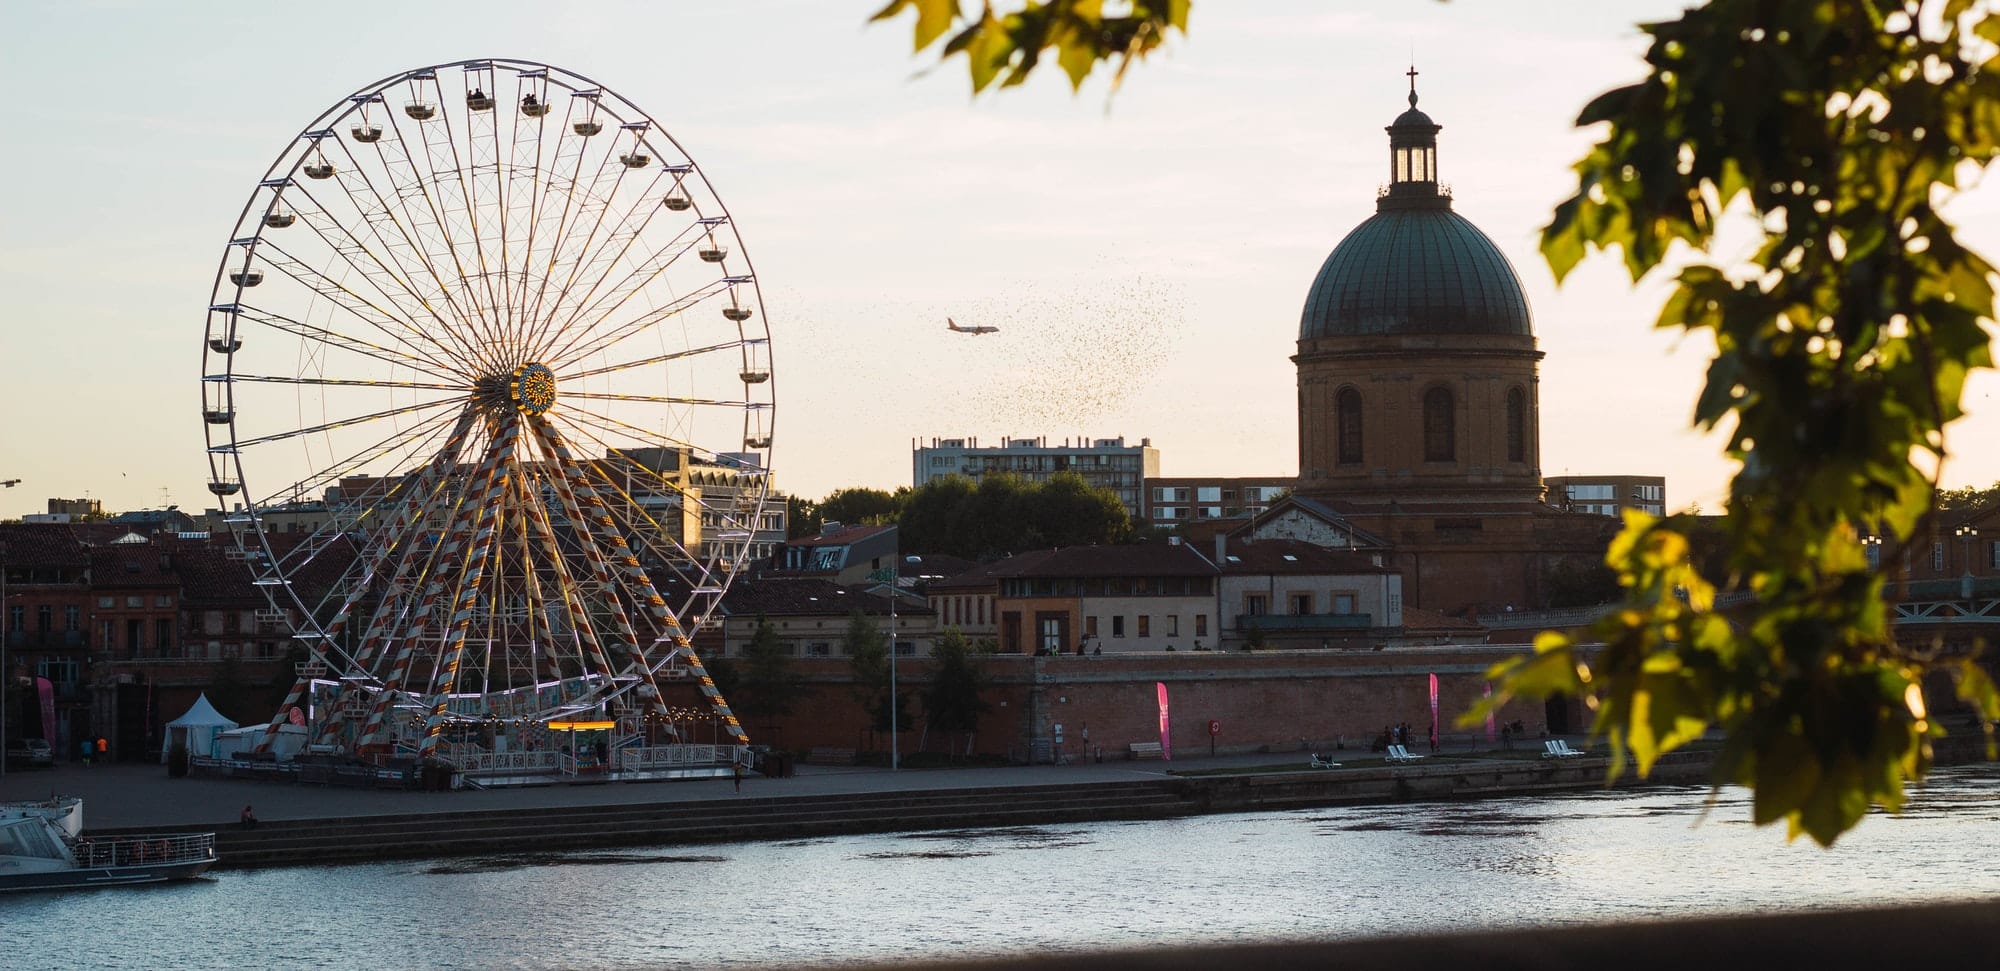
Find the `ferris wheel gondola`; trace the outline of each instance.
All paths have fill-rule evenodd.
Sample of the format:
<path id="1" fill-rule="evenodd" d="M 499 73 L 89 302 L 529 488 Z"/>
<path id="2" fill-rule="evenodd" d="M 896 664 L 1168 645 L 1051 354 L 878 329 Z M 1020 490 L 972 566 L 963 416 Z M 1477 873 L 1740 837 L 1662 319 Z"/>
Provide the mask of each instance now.
<path id="1" fill-rule="evenodd" d="M 310 656 L 265 740 L 299 704 L 324 703 L 312 740 L 363 753 L 435 754 L 449 724 L 511 719 L 519 725 L 588 711 L 655 724 L 664 705 L 656 675 L 668 657 L 695 682 L 737 744 L 747 741 L 690 642 L 756 546 L 770 483 L 771 363 L 757 278 L 729 212 L 687 152 L 636 105 L 586 78 L 546 65 L 496 58 L 400 72 L 339 100 L 294 139 L 258 183 L 236 224 L 216 276 L 204 340 L 202 398 L 212 485 L 259 584 Z M 295 511 L 314 503 L 322 512 L 301 531 Z"/>

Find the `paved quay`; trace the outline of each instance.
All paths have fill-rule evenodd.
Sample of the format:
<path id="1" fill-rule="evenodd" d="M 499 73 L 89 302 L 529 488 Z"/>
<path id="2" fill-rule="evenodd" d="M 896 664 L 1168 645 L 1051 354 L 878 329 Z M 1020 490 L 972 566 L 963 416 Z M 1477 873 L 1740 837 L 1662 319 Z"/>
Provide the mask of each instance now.
<path id="1" fill-rule="evenodd" d="M 796 775 L 785 779 L 746 775 L 739 795 L 729 779 L 581 784 L 441 792 L 362 789 L 220 778 L 168 778 L 164 765 L 125 763 L 86 767 L 66 762 L 53 769 L 10 770 L 0 784 L 0 800 L 36 799 L 55 794 L 83 796 L 86 826 L 93 829 L 207 825 L 233 828 L 247 803 L 262 822 L 563 808 L 645 806 L 774 797 L 803 797 L 1163 781 L 1174 771 L 1295 764 L 1305 768 L 1306 753 L 1262 753 L 1248 755 L 1182 757 L 1171 761 L 1128 761 L 1059 765 L 889 770 L 884 767 L 797 766 Z"/>

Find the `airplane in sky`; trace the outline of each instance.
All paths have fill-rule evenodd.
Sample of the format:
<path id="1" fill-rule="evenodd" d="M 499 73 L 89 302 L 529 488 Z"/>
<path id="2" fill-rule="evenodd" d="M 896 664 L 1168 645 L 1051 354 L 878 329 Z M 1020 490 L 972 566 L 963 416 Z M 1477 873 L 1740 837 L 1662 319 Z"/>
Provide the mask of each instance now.
<path id="1" fill-rule="evenodd" d="M 994 326 L 988 326 L 982 325 L 978 326 L 964 327 L 958 325 L 948 316 L 947 321 L 948 329 L 953 332 L 977 335 L 997 332 L 998 328 Z"/>

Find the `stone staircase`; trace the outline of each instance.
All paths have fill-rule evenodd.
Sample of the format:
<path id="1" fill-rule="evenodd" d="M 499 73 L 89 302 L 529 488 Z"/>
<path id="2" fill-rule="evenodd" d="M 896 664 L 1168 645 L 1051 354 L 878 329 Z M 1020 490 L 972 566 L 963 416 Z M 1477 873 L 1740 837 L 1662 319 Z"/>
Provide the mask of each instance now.
<path id="1" fill-rule="evenodd" d="M 535 808 L 304 820 L 265 820 L 254 830 L 217 830 L 218 868 L 333 864 L 377 860 L 574 850 L 970 827 L 1041 825 L 1107 820 L 1164 818 L 1189 814 L 1194 806 L 1172 782 L 1128 782 L 780 797 L 725 798 L 651 804 Z M 214 828 L 191 826 L 171 828 L 186 831 Z M 95 835 L 117 835 L 117 830 L 98 830 Z"/>

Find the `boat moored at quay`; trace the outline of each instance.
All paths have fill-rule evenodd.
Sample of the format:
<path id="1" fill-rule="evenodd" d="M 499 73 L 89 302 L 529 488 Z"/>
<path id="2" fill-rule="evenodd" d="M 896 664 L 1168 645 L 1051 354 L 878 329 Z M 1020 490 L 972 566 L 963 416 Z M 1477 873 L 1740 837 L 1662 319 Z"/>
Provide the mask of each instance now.
<path id="1" fill-rule="evenodd" d="M 80 804 L 74 813 L 61 816 L 31 812 L 0 814 L 0 892 L 69 889 L 166 882 L 199 876 L 215 864 L 214 833 L 139 835 L 89 839 L 74 839 L 64 827 L 65 819 L 80 818 Z"/>

